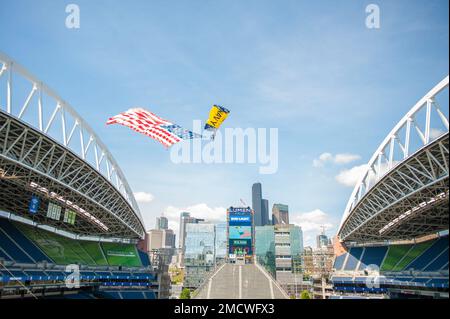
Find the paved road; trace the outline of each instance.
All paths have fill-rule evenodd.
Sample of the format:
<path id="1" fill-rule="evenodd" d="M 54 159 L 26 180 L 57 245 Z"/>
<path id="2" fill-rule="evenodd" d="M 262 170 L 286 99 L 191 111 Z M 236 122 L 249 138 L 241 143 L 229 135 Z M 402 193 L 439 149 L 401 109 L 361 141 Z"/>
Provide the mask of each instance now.
<path id="1" fill-rule="evenodd" d="M 199 292 L 195 299 L 285 299 L 287 297 L 265 271 L 261 268 L 253 264 L 242 265 L 230 264 L 225 264 L 217 270 Z"/>

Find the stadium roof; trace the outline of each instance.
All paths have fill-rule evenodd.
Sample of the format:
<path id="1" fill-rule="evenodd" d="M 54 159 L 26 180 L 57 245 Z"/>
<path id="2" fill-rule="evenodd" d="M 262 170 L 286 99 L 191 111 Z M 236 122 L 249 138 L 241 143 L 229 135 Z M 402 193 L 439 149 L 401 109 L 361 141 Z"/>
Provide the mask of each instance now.
<path id="1" fill-rule="evenodd" d="M 5 55 L 0 53 L 0 89 L 7 93 L 5 101 L 0 101 L 0 188 L 2 192 L 0 199 L 0 210 L 11 213 L 76 234 L 100 237 L 135 238 L 144 238 L 144 225 L 137 203 L 123 173 L 111 154 L 93 130 L 69 104 L 24 68 Z M 30 215 L 29 204 L 33 193 L 41 199 L 38 214 Z M 63 220 L 66 210 L 76 213 L 76 221 L 74 225 Z M 56 220 L 59 208 L 56 208 L 56 216 L 48 211 L 50 201 L 62 209 Z"/>
<path id="2" fill-rule="evenodd" d="M 350 196 L 338 233 L 339 238 L 343 241 L 368 242 L 376 241 L 409 239 L 448 229 L 449 175 L 449 140 L 448 95 L 449 76 L 447 76 L 411 108 L 388 135 L 378 148 L 366 166 L 366 170 Z M 441 104 L 448 105 L 441 108 Z"/>

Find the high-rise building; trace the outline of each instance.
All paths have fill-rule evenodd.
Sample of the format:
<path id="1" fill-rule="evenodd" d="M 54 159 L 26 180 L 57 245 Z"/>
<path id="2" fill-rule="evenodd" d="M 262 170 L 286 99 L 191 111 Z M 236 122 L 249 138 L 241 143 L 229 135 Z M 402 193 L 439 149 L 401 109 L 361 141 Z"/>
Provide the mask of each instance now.
<path id="1" fill-rule="evenodd" d="M 172 249 L 175 248 L 175 235 L 172 229 L 153 229 L 147 232 L 147 238 L 148 242 L 147 245 L 148 251 L 150 251 L 164 248 L 168 248 Z"/>
<path id="2" fill-rule="evenodd" d="M 163 230 L 164 234 L 164 238 L 165 246 L 167 248 L 175 248 L 176 240 L 176 236 L 173 230 L 171 229 L 165 229 Z"/>
<path id="3" fill-rule="evenodd" d="M 208 223 L 186 223 L 185 241 L 184 264 L 185 270 L 184 287 L 191 288 L 196 288 L 200 286 L 208 272 L 214 268 L 215 264 L 215 225 Z"/>
<path id="4" fill-rule="evenodd" d="M 167 217 L 161 216 L 156 218 L 156 229 L 168 229 L 168 221 Z"/>
<path id="5" fill-rule="evenodd" d="M 289 214 L 288 205 L 280 204 L 274 204 L 272 210 L 272 224 L 275 225 L 284 225 L 282 224 L 288 225 L 289 223 Z"/>
<path id="6" fill-rule="evenodd" d="M 262 212 L 262 225 L 260 226 L 269 225 L 269 203 L 267 199 L 262 199 L 262 206 L 261 204 Z"/>
<path id="7" fill-rule="evenodd" d="M 262 220 L 262 188 L 261 183 L 254 183 L 252 186 L 252 208 L 254 212 L 254 225 L 257 226 L 261 226 L 263 225 Z"/>
<path id="8" fill-rule="evenodd" d="M 331 245 L 331 243 L 330 239 L 326 236 L 324 232 L 322 232 L 322 233 L 316 236 L 316 248 L 319 249 L 326 247 L 330 245 Z"/>
<path id="9" fill-rule="evenodd" d="M 149 231 L 148 232 L 148 243 L 147 247 L 149 252 L 153 250 L 160 249 L 164 247 L 165 243 L 164 234 L 164 230 L 154 229 Z"/>
<path id="10" fill-rule="evenodd" d="M 227 254 L 227 224 L 225 223 L 219 223 L 215 225 L 215 257 L 216 263 L 220 262 L 220 261 L 225 259 Z"/>
<path id="11" fill-rule="evenodd" d="M 179 247 L 182 252 L 185 250 L 185 245 L 186 229 L 186 225 L 190 223 L 194 223 L 195 224 L 201 221 L 203 221 L 203 219 L 199 219 L 194 217 L 191 217 L 189 212 L 181 212 L 180 215 L 180 219 L 179 240 Z"/>
<path id="12" fill-rule="evenodd" d="M 301 273 L 301 257 L 303 250 L 303 236 L 300 226 L 279 224 L 271 226 L 260 226 L 255 228 L 255 249 L 258 262 L 264 266 L 267 270 L 273 274 L 282 287 L 292 295 L 297 294 L 301 291 L 304 285 Z"/>

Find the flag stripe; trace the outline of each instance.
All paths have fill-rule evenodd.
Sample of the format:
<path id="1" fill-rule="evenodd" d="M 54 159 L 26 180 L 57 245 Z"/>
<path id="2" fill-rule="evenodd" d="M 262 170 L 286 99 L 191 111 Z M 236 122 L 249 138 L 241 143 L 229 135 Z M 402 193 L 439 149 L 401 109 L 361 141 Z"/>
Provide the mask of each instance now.
<path id="1" fill-rule="evenodd" d="M 144 109 L 131 109 L 112 117 L 107 121 L 106 125 L 115 124 L 120 124 L 128 127 L 139 133 L 144 134 L 156 140 L 167 147 L 179 142 L 184 139 L 191 139 L 195 137 L 201 137 L 201 135 L 196 134 L 179 126 L 161 118 L 156 115 L 155 114 Z"/>

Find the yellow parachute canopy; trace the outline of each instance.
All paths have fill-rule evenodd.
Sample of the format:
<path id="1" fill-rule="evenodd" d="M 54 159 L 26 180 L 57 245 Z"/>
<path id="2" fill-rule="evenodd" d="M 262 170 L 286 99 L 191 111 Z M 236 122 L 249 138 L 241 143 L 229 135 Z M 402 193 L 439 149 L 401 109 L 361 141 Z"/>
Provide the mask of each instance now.
<path id="1" fill-rule="evenodd" d="M 213 106 L 210 111 L 208 120 L 206 122 L 205 126 L 205 130 L 217 130 L 228 116 L 230 112 L 229 110 L 221 106 L 217 105 L 213 105 Z"/>

